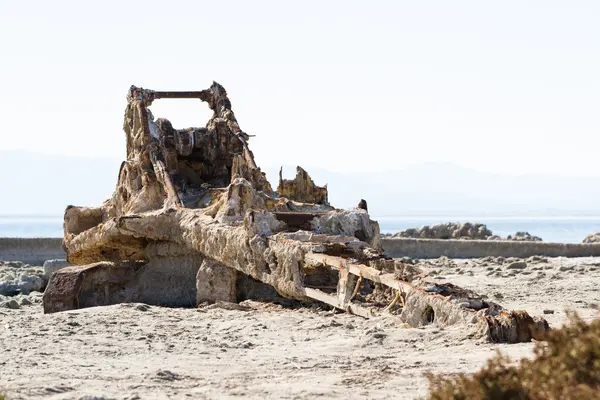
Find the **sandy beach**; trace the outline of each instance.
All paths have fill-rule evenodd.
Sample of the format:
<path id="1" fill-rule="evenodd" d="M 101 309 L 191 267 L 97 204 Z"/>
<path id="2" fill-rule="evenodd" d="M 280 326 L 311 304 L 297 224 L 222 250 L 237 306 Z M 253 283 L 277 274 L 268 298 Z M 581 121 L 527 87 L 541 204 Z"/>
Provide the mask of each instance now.
<path id="1" fill-rule="evenodd" d="M 42 312 L 40 293 L 34 292 L 27 297 L 32 304 L 16 309 L 0 308 L 0 386 L 10 399 L 40 398 L 61 399 L 272 398 L 297 399 L 322 398 L 417 398 L 427 394 L 426 371 L 449 373 L 478 370 L 497 349 L 516 359 L 531 355 L 533 344 L 493 344 L 466 338 L 464 327 L 440 328 L 433 325 L 422 328 L 407 328 L 393 317 L 380 317 L 368 320 L 328 309 L 291 308 L 249 301 L 237 305 L 215 304 L 197 309 L 174 309 L 138 304 L 128 304 L 91 308 L 46 315 Z M 600 258 L 552 258 L 534 257 L 527 260 L 493 258 L 469 260 L 436 259 L 420 261 L 418 265 L 443 280 L 476 290 L 509 309 L 524 309 L 532 315 L 544 315 L 552 327 L 558 327 L 567 321 L 564 310 L 575 310 L 587 321 L 599 317 L 595 306 L 600 300 L 596 285 L 600 276 Z"/>

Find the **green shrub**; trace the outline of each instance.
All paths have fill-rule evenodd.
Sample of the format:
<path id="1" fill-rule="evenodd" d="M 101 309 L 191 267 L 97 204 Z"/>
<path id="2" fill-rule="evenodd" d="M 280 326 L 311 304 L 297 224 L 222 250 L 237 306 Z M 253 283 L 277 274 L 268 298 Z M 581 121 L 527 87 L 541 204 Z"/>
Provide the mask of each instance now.
<path id="1" fill-rule="evenodd" d="M 600 399 L 600 320 L 595 320 L 588 324 L 574 313 L 569 313 L 570 324 L 546 334 L 546 341 L 536 342 L 534 349 L 534 356 L 531 360 L 525 358 L 515 365 L 506 357 L 499 353 L 494 358 L 490 359 L 485 367 L 473 374 L 461 374 L 449 376 L 426 374 L 429 381 L 429 399 L 434 400 L 502 400 L 508 399 L 539 400 Z"/>

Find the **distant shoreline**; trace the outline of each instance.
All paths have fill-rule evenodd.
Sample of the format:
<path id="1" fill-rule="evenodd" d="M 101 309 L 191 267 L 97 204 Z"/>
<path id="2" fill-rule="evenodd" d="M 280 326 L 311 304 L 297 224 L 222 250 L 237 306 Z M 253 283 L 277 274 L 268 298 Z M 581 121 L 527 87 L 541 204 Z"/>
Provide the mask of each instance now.
<path id="1" fill-rule="evenodd" d="M 406 214 L 386 216 L 373 213 L 370 217 L 379 223 L 381 233 L 387 233 L 391 234 L 415 228 L 450 222 L 467 222 L 484 224 L 492 231 L 493 235 L 504 237 L 523 231 L 542 238 L 543 242 L 574 243 L 581 243 L 590 234 L 600 232 L 600 215 L 583 216 L 579 215 L 529 216 L 515 215 L 486 215 L 469 216 L 456 214 L 422 215 L 414 215 Z M 14 214 L 0 214 L 0 237 L 13 238 L 63 238 L 63 214 Z"/>

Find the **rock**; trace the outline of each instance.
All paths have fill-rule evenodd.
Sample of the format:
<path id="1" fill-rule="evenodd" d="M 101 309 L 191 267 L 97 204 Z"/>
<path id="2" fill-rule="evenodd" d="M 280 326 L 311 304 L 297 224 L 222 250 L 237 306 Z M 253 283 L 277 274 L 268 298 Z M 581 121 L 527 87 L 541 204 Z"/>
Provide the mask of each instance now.
<path id="1" fill-rule="evenodd" d="M 514 236 L 508 235 L 506 239 L 506 240 L 519 241 L 542 241 L 542 238 L 535 236 L 534 236 L 527 232 L 516 232 Z"/>
<path id="2" fill-rule="evenodd" d="M 20 309 L 21 307 L 17 301 L 13 299 L 10 299 L 0 303 L 0 307 L 12 309 Z"/>
<path id="3" fill-rule="evenodd" d="M 544 308 L 543 313 L 547 315 L 548 314 L 554 314 L 554 310 L 549 309 L 545 309 Z"/>
<path id="4" fill-rule="evenodd" d="M 43 293 L 35 291 L 33 291 L 27 296 L 28 300 L 34 304 L 37 304 L 42 302 L 43 297 Z"/>
<path id="5" fill-rule="evenodd" d="M 8 262 L 1 266 L 0 267 L 0 295 L 10 296 L 14 296 L 20 293 L 28 294 L 32 291 L 40 291 L 45 287 L 46 281 L 43 277 L 43 269 L 39 267 L 34 267 L 18 262 Z"/>
<path id="6" fill-rule="evenodd" d="M 503 238 L 497 235 L 493 235 L 488 237 L 485 239 L 490 240 L 498 240 L 496 241 L 504 240 Z"/>
<path id="7" fill-rule="evenodd" d="M 21 293 L 27 295 L 33 291 L 41 291 L 44 286 L 44 279 L 36 275 L 30 275 L 22 274 L 18 282 L 19 287 Z"/>
<path id="8" fill-rule="evenodd" d="M 49 279 L 51 274 L 56 271 L 60 269 L 68 266 L 72 266 L 72 264 L 68 263 L 66 260 L 62 259 L 55 259 L 53 260 L 48 260 L 44 262 L 43 267 L 44 271 L 44 275 L 47 280 Z"/>
<path id="9" fill-rule="evenodd" d="M 447 223 L 408 229 L 404 231 L 393 234 L 391 237 L 400 238 L 442 239 L 457 239 L 480 240 L 491 240 L 502 241 L 506 240 L 515 241 L 542 241 L 542 238 L 532 235 L 527 232 L 517 232 L 513 235 L 509 235 L 505 238 L 498 235 L 494 235 L 484 224 L 476 223 L 467 222 L 463 223 Z M 391 236 L 386 234 L 381 236 L 389 237 Z M 597 239 L 600 242 L 600 233 Z"/>
<path id="10" fill-rule="evenodd" d="M 451 223 L 438 224 L 431 226 L 426 226 L 416 229 L 410 229 L 397 233 L 393 237 L 421 238 L 430 239 L 475 239 L 484 240 L 491 236 L 492 232 L 484 224 L 467 222 L 463 223 Z"/>
<path id="11" fill-rule="evenodd" d="M 15 268 L 23 268 L 24 264 L 20 261 L 8 261 L 10 262 L 5 262 L 4 265 L 8 267 Z"/>
<path id="12" fill-rule="evenodd" d="M 30 305 L 34 304 L 26 297 L 22 297 L 24 298 L 21 298 L 20 303 L 21 306 Z"/>
<path id="13" fill-rule="evenodd" d="M 527 268 L 527 263 L 524 261 L 516 261 L 518 262 L 513 262 L 507 266 L 507 269 L 520 270 Z"/>
<path id="14" fill-rule="evenodd" d="M 532 256 L 525 260 L 529 263 L 547 263 L 548 261 L 549 260 L 545 257 L 539 256 Z"/>
<path id="15" fill-rule="evenodd" d="M 5 296 L 14 296 L 20 293 L 20 289 L 19 288 L 15 283 L 9 282 L 0 282 L 0 295 Z"/>
<path id="16" fill-rule="evenodd" d="M 596 233 L 590 234 L 584 238 L 583 243 L 599 243 L 600 241 L 600 232 L 598 233 Z"/>

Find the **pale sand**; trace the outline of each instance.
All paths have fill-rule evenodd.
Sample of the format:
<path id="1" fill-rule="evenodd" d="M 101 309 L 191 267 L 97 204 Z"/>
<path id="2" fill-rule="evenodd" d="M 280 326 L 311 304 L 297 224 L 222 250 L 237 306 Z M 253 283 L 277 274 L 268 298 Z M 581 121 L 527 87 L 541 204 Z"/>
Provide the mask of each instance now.
<path id="1" fill-rule="evenodd" d="M 365 320 L 351 315 L 306 309 L 294 310 L 247 301 L 248 310 L 230 310 L 212 306 L 207 309 L 171 309 L 135 304 L 100 307 L 43 316 L 39 303 L 16 310 L 0 309 L 0 386 L 13 399 L 28 398 L 77 399 L 86 397 L 127 399 L 226 398 L 258 398 L 305 399 L 317 397 L 328 398 L 414 398 L 426 395 L 427 383 L 422 372 L 429 371 L 448 373 L 477 370 L 497 349 L 514 358 L 531 355 L 533 344 L 502 345 L 483 343 L 466 338 L 464 329 L 441 329 L 431 325 L 422 329 L 404 328 L 390 318 Z M 523 309 L 540 316 L 546 308 L 556 312 L 545 316 L 555 328 L 567 320 L 563 310 L 572 309 L 588 320 L 599 317 L 592 304 L 599 303 L 600 258 L 575 259 L 550 259 L 551 263 L 530 263 L 525 270 L 510 270 L 504 265 L 482 265 L 481 261 L 457 261 L 458 267 L 442 259 L 431 263 L 446 280 L 484 293 L 508 308 Z M 501 276 L 493 276 L 495 267 Z M 514 271 L 516 276 L 502 277 Z"/>

